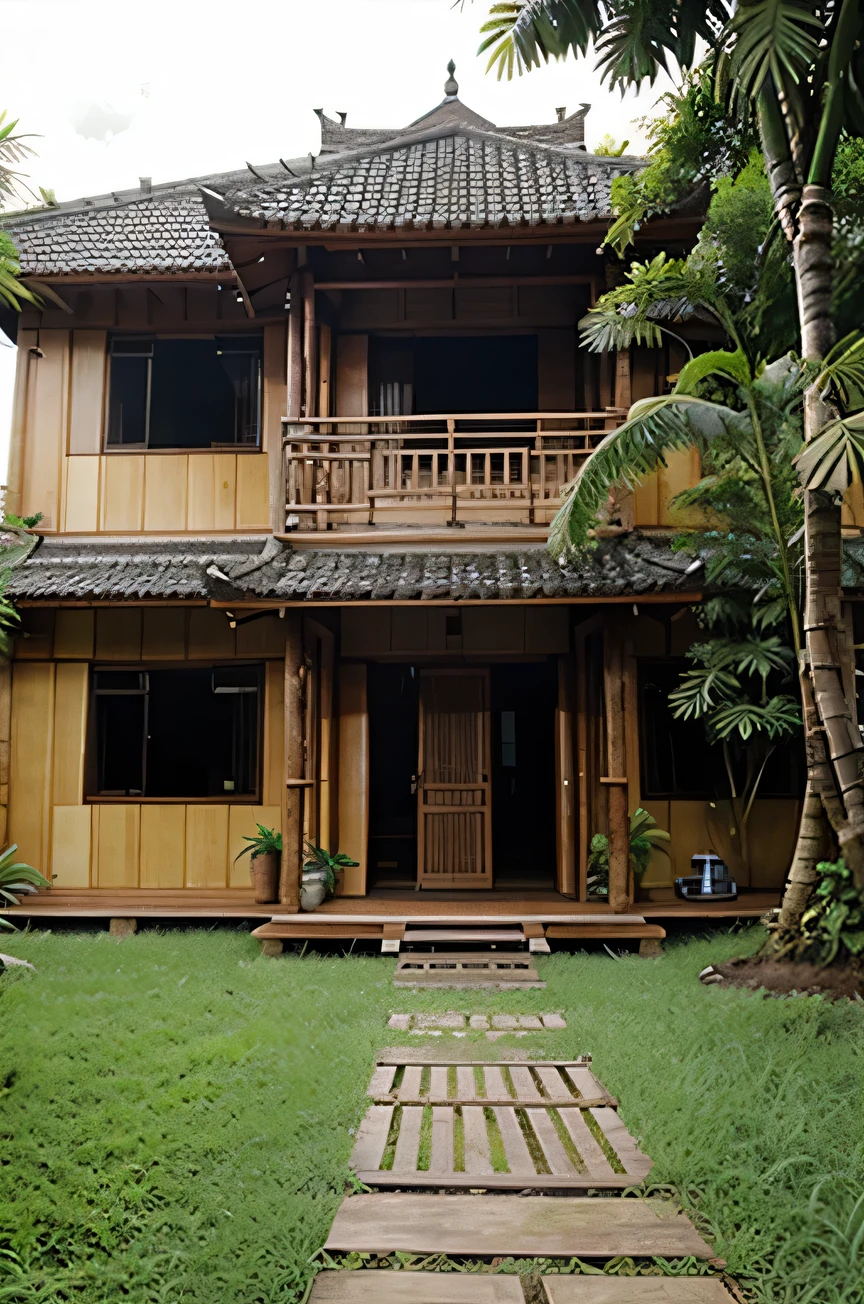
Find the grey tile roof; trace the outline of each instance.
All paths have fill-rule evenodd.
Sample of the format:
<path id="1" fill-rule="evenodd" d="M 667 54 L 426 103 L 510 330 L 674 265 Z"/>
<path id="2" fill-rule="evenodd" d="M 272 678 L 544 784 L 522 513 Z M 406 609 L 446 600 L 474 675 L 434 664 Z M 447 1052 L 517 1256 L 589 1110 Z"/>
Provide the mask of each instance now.
<path id="1" fill-rule="evenodd" d="M 301 181 L 293 182 L 287 174 L 262 183 L 255 180 L 222 192 L 226 204 L 240 216 L 290 230 L 380 230 L 384 229 L 531 226 L 607 219 L 612 216 L 610 192 L 613 177 L 642 165 L 644 161 L 626 158 L 598 158 L 583 153 L 461 128 L 410 141 L 398 138 L 387 149 L 328 159 Z"/>
<path id="2" fill-rule="evenodd" d="M 562 567 L 539 545 L 479 552 L 379 551 L 360 549 L 295 550 L 272 539 L 203 541 L 80 542 L 49 539 L 12 571 L 7 592 L 12 598 L 51 599 L 261 598 L 301 601 L 472 599 L 506 599 L 522 601 L 543 597 L 602 597 L 693 590 L 698 586 L 685 572 L 689 559 L 671 553 L 667 541 L 634 534 L 602 542 L 586 560 Z"/>
<path id="3" fill-rule="evenodd" d="M 211 229 L 205 209 L 197 190 L 193 193 L 156 193 L 107 205 L 103 202 L 73 211 L 47 210 L 16 220 L 7 228 L 20 253 L 23 274 L 34 277 L 69 274 L 112 274 L 116 273 L 171 274 L 230 271 L 231 264 L 217 232 Z"/>

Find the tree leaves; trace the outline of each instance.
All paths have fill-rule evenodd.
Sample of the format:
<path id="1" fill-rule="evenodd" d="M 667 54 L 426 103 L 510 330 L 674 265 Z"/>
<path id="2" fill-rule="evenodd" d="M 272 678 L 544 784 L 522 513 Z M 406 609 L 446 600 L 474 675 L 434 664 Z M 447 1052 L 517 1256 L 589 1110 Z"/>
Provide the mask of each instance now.
<path id="1" fill-rule="evenodd" d="M 489 19 L 480 29 L 485 38 L 477 50 L 479 55 L 491 49 L 486 71 L 497 65 L 497 77 L 512 79 L 515 70 L 519 75 L 552 59 L 564 58 L 570 49 L 583 55 L 601 28 L 602 21 L 600 7 L 594 0 L 505 0 L 491 6 Z"/>
<path id="2" fill-rule="evenodd" d="M 838 495 L 843 495 L 853 482 L 864 478 L 864 411 L 848 417 L 834 421 L 818 436 L 806 444 L 794 460 L 805 491 L 817 490 Z"/>
<path id="3" fill-rule="evenodd" d="M 728 73 L 736 98 L 755 100 L 767 79 L 771 77 L 777 87 L 803 82 L 817 55 L 823 27 L 823 21 L 814 14 L 812 4 L 807 0 L 750 0 L 739 5 L 726 27 L 724 37 L 732 45 Z"/>

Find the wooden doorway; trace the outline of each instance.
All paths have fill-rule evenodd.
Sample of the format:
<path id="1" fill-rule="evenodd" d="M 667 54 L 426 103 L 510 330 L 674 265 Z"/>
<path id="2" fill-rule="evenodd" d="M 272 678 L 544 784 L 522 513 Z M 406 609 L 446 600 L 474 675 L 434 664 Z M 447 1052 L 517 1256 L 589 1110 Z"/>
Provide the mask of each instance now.
<path id="1" fill-rule="evenodd" d="M 426 670 L 420 671 L 419 754 L 417 784 L 418 808 L 418 885 L 431 888 L 492 888 L 492 862 L 490 758 L 490 678 L 488 669 Z"/>

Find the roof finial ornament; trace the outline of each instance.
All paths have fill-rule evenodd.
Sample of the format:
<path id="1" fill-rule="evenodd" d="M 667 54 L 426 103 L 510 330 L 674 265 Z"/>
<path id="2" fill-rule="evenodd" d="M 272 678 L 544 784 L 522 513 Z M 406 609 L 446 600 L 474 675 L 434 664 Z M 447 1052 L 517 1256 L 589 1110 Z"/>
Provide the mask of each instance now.
<path id="1" fill-rule="evenodd" d="M 444 88 L 446 97 L 457 97 L 459 88 L 454 76 L 455 70 L 455 62 L 451 59 L 447 65 L 447 69 L 449 76 Z"/>

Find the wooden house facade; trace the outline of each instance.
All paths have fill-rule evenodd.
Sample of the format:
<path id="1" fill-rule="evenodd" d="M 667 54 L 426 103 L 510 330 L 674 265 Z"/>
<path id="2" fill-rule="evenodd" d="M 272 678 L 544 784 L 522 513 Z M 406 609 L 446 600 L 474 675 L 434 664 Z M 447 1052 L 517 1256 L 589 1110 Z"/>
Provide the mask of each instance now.
<path id="1" fill-rule="evenodd" d="M 626 814 L 643 805 L 672 836 L 672 859 L 654 858 L 641 894 L 672 910 L 672 879 L 716 838 L 717 797 L 701 747 L 670 718 L 665 698 L 693 637 L 700 576 L 669 548 L 670 531 L 687 523 L 671 502 L 700 472 L 689 452 L 610 506 L 610 527 L 588 562 L 561 564 L 546 553 L 546 535 L 566 481 L 634 399 L 666 391 L 687 353 L 714 342 L 710 326 L 693 322 L 659 348 L 595 355 L 580 349 L 578 322 L 617 272 L 601 249 L 614 175 L 640 167 L 640 159 L 595 157 L 584 150 L 585 107 L 540 127 L 498 128 L 462 104 L 451 72 L 442 104 L 405 130 L 354 130 L 321 114 L 322 152 L 311 158 L 77 201 L 20 218 L 13 230 L 27 279 L 44 297 L 44 308 L 22 313 L 7 509 L 24 516 L 41 512 L 38 547 L 13 572 L 9 588 L 25 619 L 0 704 L 6 837 L 64 893 L 137 892 L 248 901 L 248 861 L 235 859 L 257 822 L 283 829 L 282 909 L 296 909 L 303 837 L 355 858 L 339 888 L 342 898 L 411 890 L 489 893 L 537 887 L 589 905 L 588 847 L 595 832 L 611 834 L 610 910 L 626 911 L 635 897 L 626 854 Z M 777 898 L 794 844 L 799 790 L 782 764 L 754 814 L 747 890 Z M 640 232 L 640 252 L 685 251 L 697 234 L 700 214 L 683 212 Z"/>

